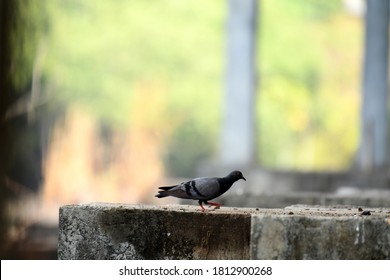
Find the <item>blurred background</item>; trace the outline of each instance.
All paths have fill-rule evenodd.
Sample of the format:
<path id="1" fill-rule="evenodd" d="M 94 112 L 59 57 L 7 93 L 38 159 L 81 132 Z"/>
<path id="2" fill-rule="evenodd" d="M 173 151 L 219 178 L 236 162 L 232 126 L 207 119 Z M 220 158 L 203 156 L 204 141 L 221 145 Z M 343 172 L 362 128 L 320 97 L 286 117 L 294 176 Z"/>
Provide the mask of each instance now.
<path id="1" fill-rule="evenodd" d="M 1 138 L 1 256 L 7 259 L 56 259 L 58 208 L 64 204 L 96 202 L 163 204 L 179 202 L 169 198 L 162 200 L 154 198 L 158 186 L 177 183 L 196 176 L 223 176 L 233 169 L 241 169 L 248 181 L 239 183 L 223 201 L 225 205 L 244 207 L 282 207 L 296 203 L 354 203 L 372 206 L 389 206 L 387 103 L 388 1 L 340 0 L 265 0 L 257 1 L 217 0 L 213 1 L 179 0 L 128 1 L 80 0 L 1 0 Z M 371 27 L 386 26 L 385 32 L 366 39 Z M 372 25 L 365 19 L 372 10 Z M 370 8 L 370 2 L 380 3 Z"/>

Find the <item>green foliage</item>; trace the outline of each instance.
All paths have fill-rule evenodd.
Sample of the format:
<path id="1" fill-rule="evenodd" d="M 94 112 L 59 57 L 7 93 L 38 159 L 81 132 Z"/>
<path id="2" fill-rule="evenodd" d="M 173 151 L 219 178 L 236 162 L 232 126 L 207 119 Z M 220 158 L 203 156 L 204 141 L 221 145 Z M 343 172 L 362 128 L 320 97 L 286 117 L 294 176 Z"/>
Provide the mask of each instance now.
<path id="1" fill-rule="evenodd" d="M 130 119 L 134 96 L 140 84 L 149 84 L 153 87 L 161 87 L 165 98 L 166 110 L 156 110 L 158 114 L 153 114 L 157 125 L 175 126 L 166 144 L 167 164 L 172 173 L 188 176 L 200 160 L 214 155 L 218 145 L 223 84 L 225 31 L 227 11 L 226 1 L 166 0 L 152 1 L 54 0 L 45 2 L 50 17 L 46 43 L 47 48 L 45 75 L 46 87 L 60 104 L 77 104 L 88 110 L 106 123 L 117 126 L 126 126 Z M 346 15 L 340 0 L 280 0 L 276 1 L 262 0 L 259 7 L 258 61 L 260 76 L 257 109 L 259 136 L 258 158 L 263 165 L 280 168 L 333 169 L 347 167 L 356 147 L 357 129 L 359 57 L 360 53 L 361 35 L 359 20 Z"/>
<path id="2" fill-rule="evenodd" d="M 264 1 L 261 8 L 262 18 L 258 37 L 260 53 L 258 63 L 260 67 L 260 87 L 258 95 L 259 151 L 260 161 L 267 166 L 290 169 L 333 169 L 348 168 L 353 157 L 357 144 L 359 85 L 361 41 L 360 21 L 348 15 L 342 8 L 341 1 L 308 1 L 304 0 L 294 1 L 282 0 L 280 1 Z"/>
<path id="3" fill-rule="evenodd" d="M 153 114 L 157 126 L 165 119 L 165 126 L 172 126 L 170 119 L 179 124 L 191 119 L 191 126 L 180 125 L 169 138 L 167 153 L 181 165 L 171 169 L 182 175 L 190 169 L 181 164 L 185 161 L 193 168 L 206 151 L 212 155 L 211 149 L 205 148 L 199 155 L 193 150 L 194 144 L 190 139 L 203 139 L 204 147 L 215 145 L 216 131 L 218 126 L 221 89 L 221 78 L 223 55 L 223 1 L 210 1 L 200 4 L 196 1 L 167 0 L 157 1 L 110 1 L 100 0 L 68 1 L 54 0 L 47 3 L 51 16 L 51 26 L 48 43 L 49 47 L 47 69 L 48 82 L 58 102 L 62 104 L 78 104 L 102 120 L 116 126 L 125 127 L 131 119 L 132 102 L 140 84 L 149 84 L 152 88 L 161 87 L 166 99 L 167 109 L 159 112 L 170 110 L 172 117 Z M 201 137 L 205 130 L 210 130 L 208 138 Z"/>
<path id="4" fill-rule="evenodd" d="M 92 1 L 51 1 L 52 26 L 50 44 L 50 61 L 48 69 L 58 91 L 58 97 L 63 101 L 80 103 L 101 118 L 108 119 L 118 124 L 126 123 L 128 119 L 128 112 L 135 87 L 139 82 L 147 80 L 151 83 L 159 83 L 163 81 L 169 89 L 166 96 L 172 103 L 188 104 L 196 94 L 203 97 L 213 94 L 210 90 L 218 89 L 219 80 L 218 73 L 222 59 L 218 54 L 220 50 L 222 34 L 218 24 L 223 22 L 219 14 L 215 12 L 221 5 L 221 1 L 196 5 L 196 1 L 188 1 L 184 4 L 180 1 Z"/>

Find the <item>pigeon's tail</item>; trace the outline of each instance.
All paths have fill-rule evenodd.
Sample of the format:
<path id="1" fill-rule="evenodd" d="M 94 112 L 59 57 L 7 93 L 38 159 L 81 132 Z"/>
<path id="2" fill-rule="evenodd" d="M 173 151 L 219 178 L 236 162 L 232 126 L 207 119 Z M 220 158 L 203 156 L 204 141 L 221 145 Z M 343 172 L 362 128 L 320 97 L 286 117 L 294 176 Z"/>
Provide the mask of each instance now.
<path id="1" fill-rule="evenodd" d="M 163 187 L 159 187 L 160 190 L 159 191 L 157 195 L 155 196 L 159 198 L 160 198 L 168 196 L 170 196 L 169 190 L 170 190 L 174 187 L 176 186 L 165 186 Z"/>
<path id="2" fill-rule="evenodd" d="M 170 195 L 169 194 L 169 193 L 165 191 L 159 191 L 159 193 L 155 196 L 158 198 L 162 198 Z"/>

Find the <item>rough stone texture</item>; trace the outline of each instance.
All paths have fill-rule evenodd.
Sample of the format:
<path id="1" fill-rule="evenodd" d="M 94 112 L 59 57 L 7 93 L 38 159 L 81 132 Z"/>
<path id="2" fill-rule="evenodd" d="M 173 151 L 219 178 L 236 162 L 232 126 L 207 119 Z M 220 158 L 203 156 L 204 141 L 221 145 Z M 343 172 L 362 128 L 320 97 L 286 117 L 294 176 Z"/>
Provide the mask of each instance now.
<path id="1" fill-rule="evenodd" d="M 90 204 L 68 205 L 60 208 L 58 259 L 251 259 L 390 259 L 390 208 L 360 208 L 352 206 L 336 206 L 330 207 L 298 205 L 281 209 L 237 208 L 223 207 L 214 211 L 200 212 L 198 206 L 157 206 L 94 203 Z"/>
<path id="2" fill-rule="evenodd" d="M 250 214 L 243 210 L 228 213 L 224 211 L 201 213 L 197 207 L 187 206 L 177 206 L 163 207 L 139 205 L 128 205 L 96 203 L 92 204 L 70 205 L 60 207 L 59 233 L 59 246 L 58 253 L 59 259 L 249 259 L 250 223 Z"/>
<path id="3" fill-rule="evenodd" d="M 328 259 L 332 260 L 347 259 L 390 259 L 390 209 L 357 209 L 353 207 L 331 208 L 307 206 L 296 206 L 284 208 L 286 215 L 253 215 L 251 233 L 251 258 L 256 259 Z"/>

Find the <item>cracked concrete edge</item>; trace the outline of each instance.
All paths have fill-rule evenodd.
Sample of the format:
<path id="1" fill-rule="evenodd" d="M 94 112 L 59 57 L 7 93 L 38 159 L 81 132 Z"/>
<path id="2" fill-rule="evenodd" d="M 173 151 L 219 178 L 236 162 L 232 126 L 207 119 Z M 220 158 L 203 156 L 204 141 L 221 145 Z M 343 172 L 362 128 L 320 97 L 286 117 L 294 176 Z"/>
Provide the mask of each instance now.
<path id="1" fill-rule="evenodd" d="M 158 206 L 97 203 L 87 204 L 69 205 L 61 207 L 60 211 L 59 240 L 58 255 L 60 259 L 245 259 L 249 259 L 250 217 L 249 213 L 252 209 L 238 209 L 233 212 L 227 210 L 200 212 L 197 207 L 180 205 L 159 207 Z"/>
<path id="2" fill-rule="evenodd" d="M 214 211 L 200 212 L 199 207 L 184 205 L 169 205 L 165 206 L 100 203 L 87 203 L 89 204 L 66 205 L 60 208 L 60 226 L 58 255 L 60 259 L 222 259 L 234 258 L 247 259 L 363 259 L 389 258 L 390 236 L 390 208 L 368 208 L 362 209 L 352 206 L 336 206 L 332 207 L 297 205 L 281 209 L 241 208 L 224 207 Z M 226 221 L 232 221 L 235 226 L 233 232 Z M 241 243 L 237 243 L 231 232 L 238 235 Z M 362 211 L 369 211 L 371 215 L 362 217 Z M 177 216 L 178 212 L 186 215 Z M 179 216 L 184 218 L 179 222 Z"/>
<path id="3" fill-rule="evenodd" d="M 303 212 L 297 214 L 290 214 L 286 216 L 256 215 L 252 215 L 251 226 L 251 244 L 250 242 L 251 259 L 317 259 L 329 260 L 352 259 L 390 259 L 390 226 L 389 209 L 371 209 L 373 215 L 364 215 L 358 214 L 354 211 L 342 209 L 343 211 L 337 215 L 325 211 L 319 215 L 305 215 L 303 209 L 298 209 Z M 297 207 L 292 207 L 296 210 Z"/>

